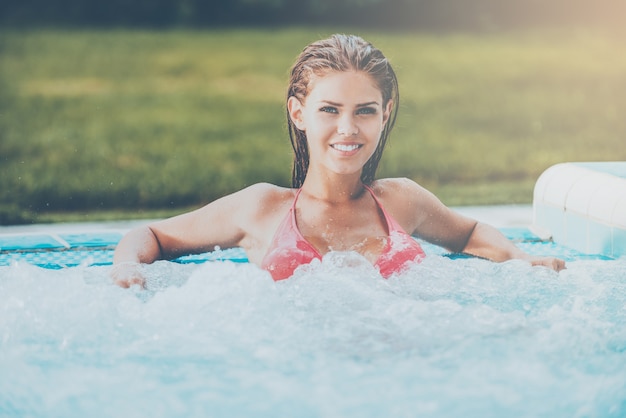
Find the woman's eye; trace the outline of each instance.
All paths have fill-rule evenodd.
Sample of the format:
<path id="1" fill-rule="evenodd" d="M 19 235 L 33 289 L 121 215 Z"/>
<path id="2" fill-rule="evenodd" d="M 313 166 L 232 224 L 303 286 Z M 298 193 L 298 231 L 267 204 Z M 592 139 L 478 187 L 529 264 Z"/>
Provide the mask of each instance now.
<path id="1" fill-rule="evenodd" d="M 322 112 L 329 113 L 338 113 L 337 109 L 334 107 L 328 106 L 327 106 L 320 108 L 321 113 Z"/>
<path id="2" fill-rule="evenodd" d="M 376 113 L 376 109 L 371 107 L 363 107 L 365 108 L 360 108 L 357 110 L 357 114 L 365 114 L 367 115 Z"/>

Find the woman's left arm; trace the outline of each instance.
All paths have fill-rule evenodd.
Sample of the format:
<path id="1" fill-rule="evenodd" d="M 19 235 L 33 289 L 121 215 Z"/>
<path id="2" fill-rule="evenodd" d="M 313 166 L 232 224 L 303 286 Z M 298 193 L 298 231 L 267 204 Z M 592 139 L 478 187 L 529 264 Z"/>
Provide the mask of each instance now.
<path id="1" fill-rule="evenodd" d="M 495 228 L 487 224 L 485 224 L 477 221 L 462 252 L 472 255 L 483 257 L 497 262 L 513 259 L 521 259 L 529 262 L 534 266 L 544 266 L 559 271 L 565 268 L 565 261 L 554 257 L 533 256 L 524 252 Z"/>
<path id="2" fill-rule="evenodd" d="M 388 183 L 389 190 L 393 190 L 392 194 L 397 199 L 390 199 L 390 204 L 396 208 L 398 216 L 403 219 L 408 227 L 406 230 L 417 236 L 437 245 L 444 247 L 452 251 L 485 258 L 498 262 L 514 259 L 519 259 L 527 261 L 533 265 L 544 266 L 559 271 L 565 268 L 565 262 L 559 258 L 549 257 L 533 256 L 523 251 L 501 233 L 498 229 L 462 215 L 445 206 L 436 196 L 421 186 L 410 180 L 401 180 L 397 179 Z"/>

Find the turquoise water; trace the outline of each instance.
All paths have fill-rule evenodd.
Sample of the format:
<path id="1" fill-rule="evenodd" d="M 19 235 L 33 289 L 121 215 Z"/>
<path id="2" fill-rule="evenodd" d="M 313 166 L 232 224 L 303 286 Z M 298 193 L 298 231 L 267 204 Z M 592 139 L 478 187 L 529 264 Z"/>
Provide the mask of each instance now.
<path id="1" fill-rule="evenodd" d="M 427 260 L 386 281 L 378 276 L 369 263 L 353 253 L 335 253 L 301 270 L 289 280 L 274 283 L 267 273 L 250 264 L 231 261 L 158 262 L 144 267 L 148 288 L 121 289 L 111 284 L 107 259 L 111 250 L 102 250 L 103 262 L 97 264 L 93 251 L 72 267 L 41 268 L 26 261 L 17 249 L 0 269 L 0 417 L 21 417 L 251 417 L 510 417 L 626 417 L 626 259 L 612 260 L 578 254 L 529 237 L 518 242 L 528 250 L 557 252 L 569 258 L 568 269 L 558 273 L 516 261 L 498 264 L 471 258 L 449 258 L 434 247 L 427 247 Z"/>

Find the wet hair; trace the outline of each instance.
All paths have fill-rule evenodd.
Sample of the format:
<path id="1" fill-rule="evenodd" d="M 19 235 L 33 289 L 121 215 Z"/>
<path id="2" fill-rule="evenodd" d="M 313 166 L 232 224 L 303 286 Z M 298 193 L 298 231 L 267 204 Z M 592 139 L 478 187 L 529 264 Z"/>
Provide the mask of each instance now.
<path id="1" fill-rule="evenodd" d="M 291 70 L 287 98 L 294 96 L 303 103 L 308 95 L 311 81 L 314 76 L 321 77 L 331 72 L 339 72 L 356 71 L 368 74 L 373 80 L 381 91 L 383 100 L 383 109 L 387 106 L 389 100 L 393 100 L 393 109 L 383 130 L 376 150 L 364 166 L 361 176 L 361 181 L 366 184 L 370 184 L 374 180 L 375 174 L 390 132 L 395 122 L 399 101 L 398 83 L 394 70 L 387 59 L 380 50 L 360 37 L 353 35 L 336 34 L 326 39 L 317 41 L 306 46 L 296 60 Z M 287 110 L 287 120 L 290 140 L 294 151 L 294 159 L 292 173 L 292 187 L 297 188 L 302 186 L 309 167 L 309 151 L 305 132 L 298 129 L 294 124 Z"/>

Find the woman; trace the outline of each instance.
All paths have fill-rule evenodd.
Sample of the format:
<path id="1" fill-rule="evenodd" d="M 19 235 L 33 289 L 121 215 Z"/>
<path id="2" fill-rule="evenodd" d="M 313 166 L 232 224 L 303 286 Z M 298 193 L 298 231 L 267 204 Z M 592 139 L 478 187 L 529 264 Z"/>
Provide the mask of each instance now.
<path id="1" fill-rule="evenodd" d="M 497 261 L 520 259 L 557 270 L 565 269 L 565 262 L 555 258 L 530 256 L 519 249 L 494 228 L 454 213 L 423 187 L 408 179 L 373 179 L 396 116 L 399 100 L 396 76 L 390 64 L 378 49 L 357 36 L 335 35 L 328 39 L 312 43 L 303 50 L 292 69 L 287 97 L 287 120 L 294 153 L 293 189 L 267 184 L 257 184 L 217 200 L 195 211 L 130 231 L 118 244 L 114 258 L 116 283 L 124 287 L 144 282 L 133 266 L 188 254 L 238 246 L 244 248 L 250 261 L 269 271 L 275 280 L 287 279 L 296 268 L 331 251 L 356 251 L 375 265 L 383 277 L 388 277 L 412 262 L 419 262 L 425 253 L 411 236 L 416 236 L 455 252 L 463 252 Z"/>

